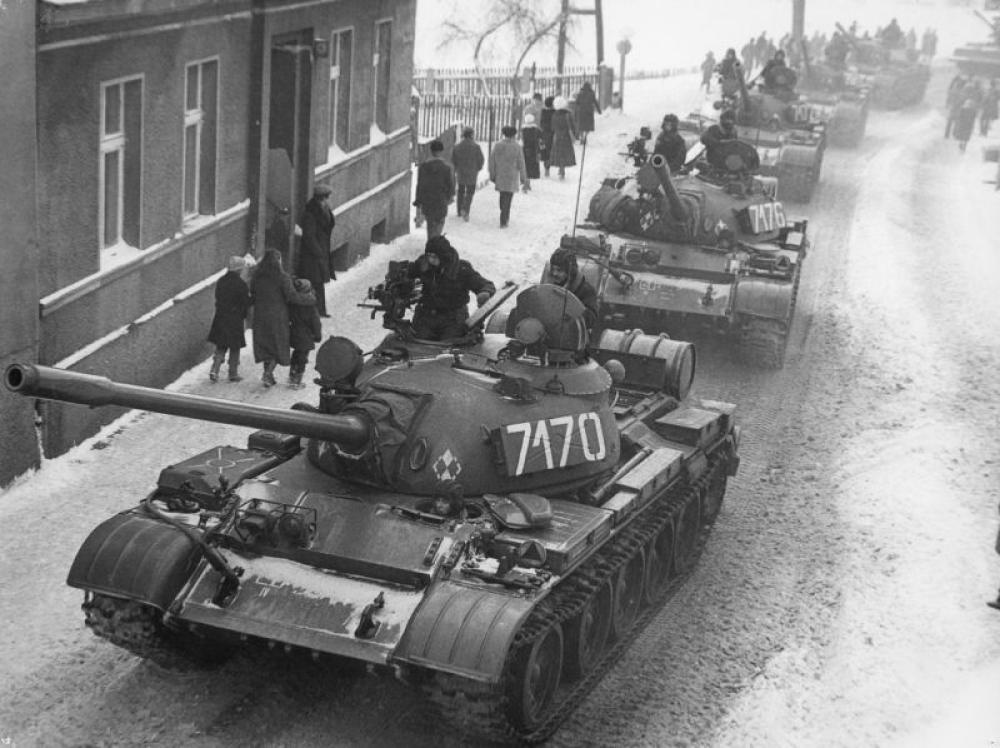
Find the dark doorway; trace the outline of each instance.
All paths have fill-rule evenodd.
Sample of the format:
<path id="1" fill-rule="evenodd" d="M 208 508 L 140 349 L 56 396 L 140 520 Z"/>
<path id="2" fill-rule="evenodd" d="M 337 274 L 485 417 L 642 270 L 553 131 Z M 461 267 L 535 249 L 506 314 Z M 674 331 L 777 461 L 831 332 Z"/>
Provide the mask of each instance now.
<path id="1" fill-rule="evenodd" d="M 310 118 L 312 73 L 311 46 L 306 42 L 312 39 L 312 31 L 303 31 L 293 35 L 275 38 L 271 51 L 269 118 L 267 169 L 265 242 L 268 248 L 277 248 L 283 253 L 286 269 L 293 272 L 296 258 L 295 224 L 310 195 L 312 180 L 312 165 L 310 157 Z"/>

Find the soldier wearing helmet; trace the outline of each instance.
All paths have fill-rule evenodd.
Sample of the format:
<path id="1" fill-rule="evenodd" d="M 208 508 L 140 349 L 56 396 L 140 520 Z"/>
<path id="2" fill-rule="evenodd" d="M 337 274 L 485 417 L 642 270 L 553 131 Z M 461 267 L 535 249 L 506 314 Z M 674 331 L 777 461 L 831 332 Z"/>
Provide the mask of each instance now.
<path id="1" fill-rule="evenodd" d="M 548 282 L 565 288 L 578 298 L 585 308 L 584 320 L 586 326 L 590 331 L 598 317 L 599 308 L 596 290 L 584 277 L 578 268 L 576 256 L 571 250 L 560 248 L 551 255 L 547 275 Z"/>
<path id="2" fill-rule="evenodd" d="M 736 113 L 732 110 L 724 110 L 720 117 L 720 122 L 709 127 L 701 137 L 701 141 L 706 147 L 706 158 L 711 165 L 717 168 L 725 169 L 725 165 L 723 144 L 738 140 L 738 134 L 736 128 Z"/>
<path id="3" fill-rule="evenodd" d="M 687 145 L 684 139 L 678 132 L 679 122 L 678 117 L 673 114 L 667 114 L 662 121 L 662 126 L 655 143 L 653 153 L 662 155 L 666 160 L 671 173 L 676 173 L 684 166 L 686 159 Z"/>

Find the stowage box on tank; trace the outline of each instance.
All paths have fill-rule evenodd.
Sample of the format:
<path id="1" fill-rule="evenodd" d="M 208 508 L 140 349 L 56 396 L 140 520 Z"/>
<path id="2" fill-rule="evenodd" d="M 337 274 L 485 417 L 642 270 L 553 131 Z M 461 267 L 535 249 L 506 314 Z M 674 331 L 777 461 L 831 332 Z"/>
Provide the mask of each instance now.
<path id="1" fill-rule="evenodd" d="M 696 367 L 691 344 L 642 336 L 589 349 L 582 305 L 559 287 L 538 284 L 521 290 L 502 334 L 477 331 L 489 308 L 471 318 L 467 337 L 442 343 L 415 340 L 397 329 L 366 362 L 346 338 L 330 338 L 317 353 L 319 405 L 282 410 L 114 383 L 102 377 L 19 363 L 6 369 L 5 386 L 18 394 L 87 405 L 116 405 L 257 428 L 246 447 L 220 446 L 165 469 L 156 488 L 138 503 L 98 525 L 78 550 L 67 583 L 85 591 L 85 620 L 94 633 L 136 654 L 166 664 L 221 657 L 243 642 L 265 642 L 363 661 L 395 672 L 423 689 L 447 719 L 470 735 L 537 742 L 549 736 L 639 629 L 642 609 L 662 603 L 689 571 L 738 465 L 739 432 L 732 404 L 685 401 Z"/>

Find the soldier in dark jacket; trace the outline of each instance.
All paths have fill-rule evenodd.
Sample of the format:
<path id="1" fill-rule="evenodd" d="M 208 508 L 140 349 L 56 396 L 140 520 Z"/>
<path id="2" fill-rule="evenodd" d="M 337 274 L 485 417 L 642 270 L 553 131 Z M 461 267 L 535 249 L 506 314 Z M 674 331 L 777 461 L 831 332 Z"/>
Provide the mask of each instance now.
<path id="1" fill-rule="evenodd" d="M 433 140 L 429 146 L 431 157 L 418 167 L 416 194 L 414 204 L 421 212 L 427 223 L 427 239 L 443 234 L 448 207 L 455 195 L 455 178 L 452 166 L 443 159 L 444 145 L 440 140 Z"/>
<path id="2" fill-rule="evenodd" d="M 330 203 L 332 190 L 328 185 L 315 185 L 313 196 L 307 203 L 299 223 L 302 233 L 296 273 L 298 277 L 310 280 L 316 295 L 316 305 L 320 316 L 327 317 L 325 294 L 325 284 L 337 277 L 331 267 L 330 251 L 331 247 L 331 232 L 335 225 L 335 221 Z"/>
<path id="3" fill-rule="evenodd" d="M 701 137 L 701 141 L 706 147 L 705 155 L 708 162 L 713 166 L 721 169 L 725 169 L 724 155 L 719 147 L 721 144 L 739 139 L 735 124 L 737 119 L 733 110 L 725 110 L 720 117 L 720 122 L 709 127 Z"/>
<path id="4" fill-rule="evenodd" d="M 228 379 L 232 382 L 239 382 L 242 378 L 238 372 L 241 348 L 245 347 L 245 318 L 251 303 L 250 290 L 240 275 L 246 264 L 240 256 L 229 257 L 226 274 L 220 278 L 215 287 L 215 312 L 207 340 L 216 346 L 210 371 L 210 379 L 214 382 L 218 380 L 219 372 L 228 352 Z"/>
<path id="5" fill-rule="evenodd" d="M 576 296 L 585 308 L 584 319 L 587 329 L 591 330 L 599 315 L 599 304 L 596 291 L 579 270 L 575 254 L 570 250 L 562 248 L 555 250 L 550 258 L 548 270 L 548 282 L 565 288 Z"/>
<path id="6" fill-rule="evenodd" d="M 468 261 L 460 259 L 457 252 L 445 237 L 437 236 L 428 240 L 424 255 L 410 263 L 409 274 L 411 278 L 419 278 L 422 285 L 421 295 L 414 314 L 412 324 L 416 337 L 428 340 L 443 340 L 461 337 L 465 332 L 464 324 L 468 316 L 467 306 L 470 292 L 476 294 L 477 303 L 481 306 L 495 293 L 495 285 L 476 272 Z"/>
<path id="7" fill-rule="evenodd" d="M 666 160 L 671 172 L 676 173 L 682 168 L 686 161 L 687 146 L 685 140 L 678 132 L 679 122 L 678 117 L 673 114 L 668 114 L 663 119 L 661 131 L 658 135 L 654 146 L 653 153 L 662 155 Z"/>
<path id="8" fill-rule="evenodd" d="M 309 281 L 303 278 L 294 279 L 294 288 L 301 295 L 303 303 L 289 305 L 291 359 L 290 362 L 289 385 L 296 387 L 302 386 L 302 378 L 308 363 L 309 353 L 322 338 L 322 326 L 315 301 L 308 302 L 315 297 Z"/>

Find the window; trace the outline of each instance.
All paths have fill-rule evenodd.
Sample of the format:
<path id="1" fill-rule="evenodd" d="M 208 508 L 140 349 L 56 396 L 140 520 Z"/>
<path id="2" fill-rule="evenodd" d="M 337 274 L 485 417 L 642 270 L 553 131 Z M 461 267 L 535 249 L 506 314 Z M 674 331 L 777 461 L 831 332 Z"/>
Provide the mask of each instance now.
<path id="1" fill-rule="evenodd" d="M 352 30 L 335 31 L 332 36 L 330 51 L 329 121 L 329 149 L 338 148 L 346 153 L 349 149 L 350 96 L 352 72 Z"/>
<path id="2" fill-rule="evenodd" d="M 99 243 L 102 250 L 125 244 L 138 248 L 140 241 L 142 114 L 143 83 L 140 77 L 101 84 L 101 90 L 99 231 Z"/>
<path id="3" fill-rule="evenodd" d="M 190 64 L 186 67 L 185 86 L 183 160 L 183 217 L 187 219 L 202 215 L 211 215 L 215 213 L 215 196 L 217 137 L 218 60 L 210 60 Z"/>
<path id="4" fill-rule="evenodd" d="M 388 115 L 390 71 L 390 61 L 392 21 L 382 21 L 375 24 L 374 53 L 373 57 L 374 103 L 375 125 L 385 133 L 389 131 Z"/>

